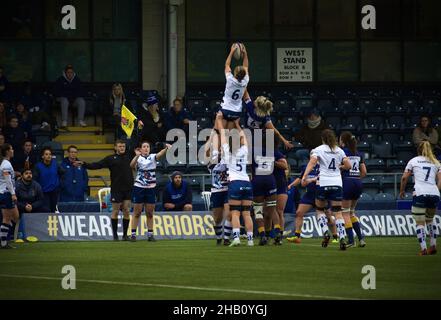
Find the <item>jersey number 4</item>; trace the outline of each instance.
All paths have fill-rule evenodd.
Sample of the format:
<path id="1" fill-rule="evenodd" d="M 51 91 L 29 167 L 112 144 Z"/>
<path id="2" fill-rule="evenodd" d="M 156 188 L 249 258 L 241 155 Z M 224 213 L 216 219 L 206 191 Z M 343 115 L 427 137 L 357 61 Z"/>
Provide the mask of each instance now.
<path id="1" fill-rule="evenodd" d="M 328 167 L 328 169 L 335 170 L 336 170 L 336 167 L 335 158 L 332 158 L 332 160 Z"/>

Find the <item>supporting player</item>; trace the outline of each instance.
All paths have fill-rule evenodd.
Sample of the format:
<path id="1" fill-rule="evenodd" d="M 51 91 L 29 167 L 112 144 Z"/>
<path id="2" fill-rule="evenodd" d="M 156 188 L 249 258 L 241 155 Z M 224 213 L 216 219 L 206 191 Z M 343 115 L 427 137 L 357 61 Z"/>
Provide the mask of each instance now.
<path id="1" fill-rule="evenodd" d="M 404 198 L 405 190 L 409 177 L 413 174 L 415 179 L 413 203 L 412 204 L 412 213 L 416 223 L 416 231 L 417 237 L 421 250 L 419 255 L 431 255 L 436 254 L 436 239 L 439 232 L 437 227 L 433 220 L 440 199 L 441 179 L 441 167 L 440 163 L 435 157 L 432 151 L 431 145 L 429 141 L 422 141 L 418 147 L 418 156 L 410 160 L 407 165 L 401 179 L 400 192 L 400 198 Z M 429 231 L 430 239 L 430 247 L 427 251 L 426 236 L 426 224 Z"/>
<path id="2" fill-rule="evenodd" d="M 298 207 L 296 211 L 295 226 L 295 232 L 293 237 L 287 238 L 288 242 L 301 243 L 301 231 L 303 224 L 305 214 L 312 209 L 315 205 L 316 182 L 318 178 L 319 172 L 319 165 L 317 164 L 310 172 L 307 177 L 303 182 L 301 178 L 298 178 L 291 183 L 287 188 L 290 189 L 295 186 L 302 185 L 302 187 L 306 187 L 306 191 L 303 195 L 301 199 Z M 302 171 L 299 177 L 303 177 L 306 166 L 303 166 Z"/>
<path id="3" fill-rule="evenodd" d="M 283 238 L 284 228 L 285 223 L 284 214 L 285 208 L 287 201 L 288 197 L 287 188 L 287 177 L 286 172 L 289 168 L 286 158 L 279 150 L 275 150 L 275 164 L 273 174 L 276 180 L 277 192 L 276 208 L 279 219 L 281 240 Z M 276 146 L 278 141 L 276 138 Z M 279 241 L 282 243 L 282 240 Z"/>
<path id="4" fill-rule="evenodd" d="M 143 141 L 140 148 L 135 149 L 135 155 L 130 164 L 131 168 L 136 170 L 136 176 L 132 196 L 132 201 L 134 205 L 132 220 L 132 228 L 131 241 L 136 241 L 136 231 L 143 208 L 145 207 L 146 217 L 147 217 L 148 241 L 156 241 L 153 234 L 153 230 L 154 222 L 153 217 L 156 201 L 155 188 L 156 190 L 156 161 L 163 157 L 171 146 L 172 145 L 166 144 L 162 150 L 156 154 L 150 154 L 151 147 L 149 142 Z"/>
<path id="5" fill-rule="evenodd" d="M 345 221 L 346 231 L 348 238 L 347 246 L 350 247 L 354 245 L 354 240 L 353 229 L 356 233 L 358 238 L 358 246 L 363 248 L 366 244 L 360 226 L 358 218 L 355 214 L 355 210 L 357 202 L 361 195 L 363 187 L 361 179 L 366 176 L 367 172 L 363 154 L 357 151 L 357 141 L 351 132 L 346 131 L 341 133 L 340 138 L 340 146 L 348 157 L 352 167 L 348 170 L 342 170 L 343 182 L 343 199 L 342 204 L 343 216 Z"/>
<path id="6" fill-rule="evenodd" d="M 223 244 L 226 246 L 230 245 L 230 238 L 232 230 L 231 219 L 231 215 L 229 211 L 228 198 L 228 172 L 227 167 L 224 161 L 220 156 L 220 152 L 218 159 L 212 159 L 210 155 L 210 150 L 209 146 L 212 144 L 213 140 L 219 138 L 217 133 L 214 129 L 212 135 L 206 144 L 206 156 L 209 158 L 208 169 L 211 175 L 212 184 L 211 191 L 211 204 L 214 221 L 214 228 L 216 236 L 216 241 L 217 245 L 221 245 L 222 241 L 222 232 L 223 234 Z"/>
<path id="7" fill-rule="evenodd" d="M 346 250 L 346 244 L 345 237 L 346 235 L 344 221 L 342 214 L 342 179 L 340 169 L 346 170 L 350 169 L 350 162 L 342 149 L 338 147 L 336 138 L 334 132 L 329 129 L 324 129 L 321 135 L 322 141 L 322 145 L 312 150 L 310 160 L 302 177 L 305 184 L 308 175 L 319 162 L 320 167 L 319 178 L 320 184 L 317 189 L 316 196 L 316 202 L 317 217 L 319 224 L 322 229 L 324 237 L 322 243 L 322 247 L 327 247 L 330 239 L 329 229 L 328 229 L 325 212 L 325 207 L 330 200 L 332 211 L 336 219 L 336 224 L 341 250 Z"/>
<path id="8" fill-rule="evenodd" d="M 0 176 L 0 204 L 3 218 L 0 228 L 0 249 L 11 249 L 15 248 L 7 242 L 8 233 L 14 221 L 18 225 L 19 214 L 16 203 L 17 199 L 15 192 L 15 173 L 10 161 L 14 154 L 14 150 L 10 144 L 5 143 L 0 148 L 1 155 L 0 164 L 1 175 Z"/>
<path id="9" fill-rule="evenodd" d="M 239 133 L 240 145 L 239 149 L 234 147 L 234 136 L 233 143 L 230 153 L 230 147 L 226 138 L 225 129 L 220 129 L 223 158 L 228 168 L 230 183 L 228 187 L 229 208 L 232 216 L 233 236 L 233 240 L 229 246 L 240 246 L 240 216 L 242 215 L 244 221 L 247 234 L 247 246 L 254 246 L 253 237 L 253 222 L 251 218 L 250 213 L 253 196 L 253 191 L 246 169 L 248 153 L 248 149 L 247 140 L 245 135 L 239 124 L 239 119 L 233 121 Z M 216 121 L 221 122 L 222 120 L 218 117 Z M 222 124 L 218 123 L 219 127 Z"/>

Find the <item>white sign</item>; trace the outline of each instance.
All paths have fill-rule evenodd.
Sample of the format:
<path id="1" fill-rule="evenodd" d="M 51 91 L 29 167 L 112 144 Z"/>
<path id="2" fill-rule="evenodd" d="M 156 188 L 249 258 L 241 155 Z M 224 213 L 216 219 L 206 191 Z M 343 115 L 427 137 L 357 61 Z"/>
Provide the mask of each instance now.
<path id="1" fill-rule="evenodd" d="M 312 82 L 312 67 L 313 63 L 312 56 L 312 48 L 277 48 L 277 82 Z"/>

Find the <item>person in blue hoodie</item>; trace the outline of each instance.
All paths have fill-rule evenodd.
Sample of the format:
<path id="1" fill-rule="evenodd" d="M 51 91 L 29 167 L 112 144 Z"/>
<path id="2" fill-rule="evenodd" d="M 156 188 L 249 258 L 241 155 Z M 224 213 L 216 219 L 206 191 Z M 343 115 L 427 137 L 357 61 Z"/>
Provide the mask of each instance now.
<path id="1" fill-rule="evenodd" d="M 87 125 L 84 120 L 86 104 L 84 98 L 84 91 L 80 80 L 74 71 L 73 66 L 71 65 L 67 65 L 64 70 L 63 74 L 57 80 L 55 84 L 54 95 L 61 104 L 62 122 L 61 127 L 63 128 L 67 127 L 68 114 L 68 110 L 69 104 L 75 105 L 78 109 L 78 119 L 80 126 L 85 127 Z"/>
<path id="2" fill-rule="evenodd" d="M 191 188 L 186 181 L 183 181 L 183 176 L 181 172 L 177 171 L 174 171 L 171 177 L 171 180 L 166 186 L 163 192 L 163 209 L 166 211 L 192 211 L 192 195 Z"/>
<path id="3" fill-rule="evenodd" d="M 173 100 L 173 106 L 169 110 L 165 118 L 166 129 L 167 131 L 172 129 L 177 128 L 184 130 L 188 135 L 188 127 L 190 119 L 189 113 L 183 107 L 183 101 L 178 97 Z"/>
<path id="4" fill-rule="evenodd" d="M 60 177 L 63 175 L 64 171 L 57 163 L 57 159 L 52 157 L 52 149 L 49 147 L 43 147 L 41 152 L 41 156 L 42 160 L 36 164 L 33 175 L 35 180 L 41 185 L 43 192 L 45 200 L 45 205 L 50 208 L 50 212 L 54 212 L 58 211 L 57 206 L 59 200 L 60 182 Z"/>
<path id="5" fill-rule="evenodd" d="M 63 202 L 85 201 L 85 195 L 88 190 L 88 176 L 87 169 L 79 164 L 78 159 L 78 147 L 72 145 L 67 148 L 68 157 L 64 158 L 61 164 L 61 168 L 65 170 L 61 181 L 61 186 L 60 201 Z"/>

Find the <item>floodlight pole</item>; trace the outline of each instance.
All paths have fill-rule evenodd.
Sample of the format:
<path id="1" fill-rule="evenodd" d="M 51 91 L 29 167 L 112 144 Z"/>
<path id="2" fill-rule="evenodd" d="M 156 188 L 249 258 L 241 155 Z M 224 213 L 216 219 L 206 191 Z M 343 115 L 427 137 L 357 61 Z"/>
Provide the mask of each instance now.
<path id="1" fill-rule="evenodd" d="M 167 92 L 168 94 L 168 104 L 170 107 L 173 100 L 177 95 L 178 79 L 177 50 L 178 52 L 177 33 L 177 20 L 178 8 L 183 2 L 183 0 L 169 0 L 167 9 L 168 13 L 168 88 Z"/>

